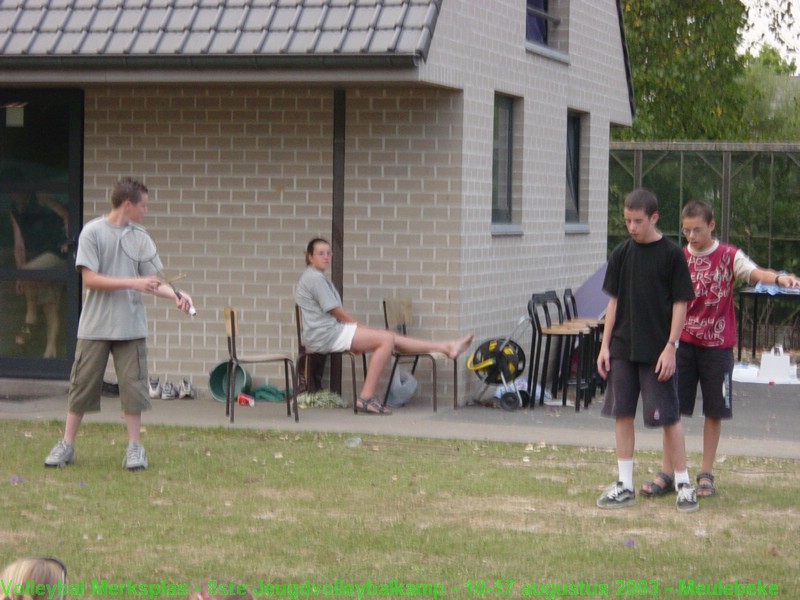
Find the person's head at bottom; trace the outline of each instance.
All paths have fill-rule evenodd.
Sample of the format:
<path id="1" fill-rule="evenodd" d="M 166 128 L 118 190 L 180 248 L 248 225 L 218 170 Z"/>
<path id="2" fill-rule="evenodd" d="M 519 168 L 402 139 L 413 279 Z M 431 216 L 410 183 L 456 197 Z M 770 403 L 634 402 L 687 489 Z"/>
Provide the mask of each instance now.
<path id="1" fill-rule="evenodd" d="M 67 575 L 66 565 L 58 559 L 51 557 L 28 557 L 16 560 L 4 568 L 0 577 L 2 584 L 0 600 L 33 600 L 54 599 L 58 600 L 66 597 Z"/>

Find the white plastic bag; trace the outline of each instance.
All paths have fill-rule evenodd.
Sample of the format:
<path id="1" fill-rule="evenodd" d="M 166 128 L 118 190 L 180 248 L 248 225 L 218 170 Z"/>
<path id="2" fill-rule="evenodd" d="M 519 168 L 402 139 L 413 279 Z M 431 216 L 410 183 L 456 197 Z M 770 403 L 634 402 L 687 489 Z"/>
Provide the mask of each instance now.
<path id="1" fill-rule="evenodd" d="M 390 388 L 387 399 L 387 406 L 394 408 L 398 408 L 403 406 L 413 397 L 418 385 L 417 381 L 411 373 L 403 369 L 398 368 L 395 373 Z"/>

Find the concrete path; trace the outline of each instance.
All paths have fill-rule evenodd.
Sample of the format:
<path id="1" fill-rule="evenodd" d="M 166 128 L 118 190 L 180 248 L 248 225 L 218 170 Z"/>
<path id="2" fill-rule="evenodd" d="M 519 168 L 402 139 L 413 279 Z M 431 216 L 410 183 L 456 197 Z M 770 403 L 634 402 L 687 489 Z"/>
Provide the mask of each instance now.
<path id="1" fill-rule="evenodd" d="M 396 410 L 392 416 L 354 415 L 351 409 L 300 409 L 300 423 L 286 416 L 285 405 L 258 401 L 255 407 L 237 406 L 235 424 L 229 424 L 223 404 L 212 399 L 207 392 L 196 400 L 153 400 L 153 409 L 143 416 L 144 425 L 152 424 L 329 432 L 364 435 L 388 435 L 471 440 L 481 440 L 606 448 L 614 448 L 613 421 L 599 415 L 603 400 L 600 396 L 588 409 L 575 414 L 574 408 L 537 407 L 532 411 L 525 409 L 515 412 L 472 406 L 454 409 L 442 400 L 437 413 L 432 412 L 429 399 L 418 394 L 409 407 Z M 724 423 L 719 455 L 745 455 L 800 459 L 800 386 L 734 383 L 734 419 Z M 0 419 L 63 421 L 66 413 L 68 382 L 0 379 Z M 124 425 L 118 398 L 103 398 L 101 413 L 87 415 L 83 424 L 89 425 L 94 422 L 116 422 Z M 688 452 L 702 452 L 702 415 L 684 419 Z M 640 415 L 637 419 L 637 449 L 661 450 L 661 431 L 644 429 Z"/>

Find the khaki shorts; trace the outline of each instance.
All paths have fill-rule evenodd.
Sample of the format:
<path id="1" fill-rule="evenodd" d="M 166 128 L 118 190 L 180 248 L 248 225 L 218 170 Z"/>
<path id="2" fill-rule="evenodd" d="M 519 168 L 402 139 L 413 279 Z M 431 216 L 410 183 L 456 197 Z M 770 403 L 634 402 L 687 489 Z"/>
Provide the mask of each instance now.
<path id="1" fill-rule="evenodd" d="M 69 412 L 81 415 L 87 412 L 99 412 L 103 379 L 109 355 L 113 354 L 115 368 L 119 384 L 122 409 L 125 414 L 138 414 L 151 408 L 148 392 L 148 384 L 146 338 L 130 340 L 96 340 L 78 339 L 74 362 L 71 370 L 68 408 Z"/>

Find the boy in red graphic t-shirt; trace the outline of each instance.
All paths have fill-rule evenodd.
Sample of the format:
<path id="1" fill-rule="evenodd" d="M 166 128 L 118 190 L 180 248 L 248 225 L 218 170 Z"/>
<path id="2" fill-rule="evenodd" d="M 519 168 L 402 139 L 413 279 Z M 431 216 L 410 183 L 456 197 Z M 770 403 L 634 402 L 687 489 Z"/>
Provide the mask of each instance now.
<path id="1" fill-rule="evenodd" d="M 713 237 L 715 222 L 711 206 L 705 202 L 694 200 L 686 204 L 682 211 L 682 232 L 689 244 L 683 248 L 688 264 L 696 297 L 688 303 L 685 323 L 676 358 L 676 375 L 682 415 L 693 416 L 698 383 L 703 395 L 704 433 L 702 469 L 697 476 L 697 495 L 704 498 L 715 494 L 713 468 L 721 432 L 721 420 L 732 418 L 731 391 L 731 377 L 733 369 L 733 348 L 737 343 L 734 303 L 734 283 L 737 278 L 750 283 L 774 284 L 784 287 L 800 287 L 800 279 L 791 274 L 760 268 L 743 252 L 734 246 L 721 243 Z M 640 493 L 646 496 L 661 496 L 672 488 L 671 466 L 665 453 L 662 463 L 663 470 L 654 480 L 643 485 Z"/>

